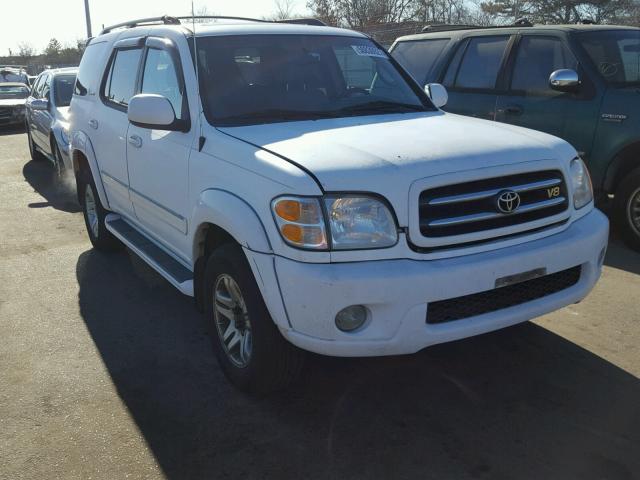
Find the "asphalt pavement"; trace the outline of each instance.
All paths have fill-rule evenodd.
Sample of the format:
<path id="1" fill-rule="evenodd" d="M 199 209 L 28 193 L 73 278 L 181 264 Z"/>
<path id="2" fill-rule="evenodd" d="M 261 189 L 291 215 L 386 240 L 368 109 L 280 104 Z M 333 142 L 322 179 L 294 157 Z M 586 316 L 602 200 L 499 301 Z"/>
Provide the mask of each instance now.
<path id="1" fill-rule="evenodd" d="M 364 359 L 343 359 L 311 356 L 299 382 L 287 391 L 259 401 L 236 392 L 225 380 L 211 352 L 206 323 L 193 304 L 130 252 L 107 255 L 91 249 L 72 183 L 56 184 L 50 164 L 30 160 L 24 132 L 0 132 L 0 479 L 120 479 L 124 478 L 215 479 L 640 479 L 640 256 L 612 239 L 602 279 L 587 300 L 532 322 L 474 338 L 433 347 L 411 356 Z"/>

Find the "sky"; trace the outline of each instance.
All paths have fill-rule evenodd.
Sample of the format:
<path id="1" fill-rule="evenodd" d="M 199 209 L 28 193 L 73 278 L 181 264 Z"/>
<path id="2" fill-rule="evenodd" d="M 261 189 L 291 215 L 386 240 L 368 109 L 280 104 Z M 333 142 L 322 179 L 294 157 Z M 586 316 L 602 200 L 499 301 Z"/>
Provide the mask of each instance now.
<path id="1" fill-rule="evenodd" d="M 15 53 L 20 42 L 28 42 L 39 52 L 45 47 L 51 38 L 57 38 L 61 43 L 75 44 L 76 40 L 86 38 L 86 29 L 84 9 L 84 0 L 0 0 L 0 56 L 9 55 L 9 48 Z M 103 25 L 109 25 L 133 19 L 165 15 L 188 15 L 191 11 L 191 0 L 89 0 L 93 34 L 98 34 Z M 210 13 L 221 15 L 254 17 L 259 18 L 272 14 L 275 10 L 275 0 L 193 0 L 196 12 L 205 6 Z M 306 0 L 292 0 L 295 13 L 304 14 L 306 10 Z"/>

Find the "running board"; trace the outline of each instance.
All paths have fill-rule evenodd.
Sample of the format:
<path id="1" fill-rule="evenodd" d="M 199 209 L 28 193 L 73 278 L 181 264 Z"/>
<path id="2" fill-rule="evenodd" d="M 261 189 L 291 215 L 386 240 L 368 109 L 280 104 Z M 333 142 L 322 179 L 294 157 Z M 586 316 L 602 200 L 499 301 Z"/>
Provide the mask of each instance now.
<path id="1" fill-rule="evenodd" d="M 194 296 L 193 279 L 193 273 L 158 246 L 153 241 L 126 222 L 123 218 L 116 214 L 111 213 L 106 216 L 105 223 L 107 229 L 115 236 L 179 290 L 184 294 L 190 296 Z"/>

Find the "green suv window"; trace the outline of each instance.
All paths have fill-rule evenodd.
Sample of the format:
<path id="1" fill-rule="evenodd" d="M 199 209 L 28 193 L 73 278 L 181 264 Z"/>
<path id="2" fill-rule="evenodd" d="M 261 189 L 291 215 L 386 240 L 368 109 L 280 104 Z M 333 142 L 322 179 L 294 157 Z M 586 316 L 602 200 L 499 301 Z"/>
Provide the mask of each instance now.
<path id="1" fill-rule="evenodd" d="M 520 41 L 515 59 L 515 63 L 511 85 L 510 89 L 542 94 L 559 94 L 549 88 L 549 78 L 552 72 L 559 69 L 570 69 L 577 70 L 577 60 L 565 45 L 560 38 L 540 36 L 526 36 Z"/>
<path id="2" fill-rule="evenodd" d="M 469 41 L 466 47 L 461 47 L 450 65 L 446 77 L 453 87 L 468 89 L 494 89 L 498 74 L 509 38 L 509 36 L 485 36 L 473 38 Z M 458 66 L 459 57 L 463 58 Z"/>

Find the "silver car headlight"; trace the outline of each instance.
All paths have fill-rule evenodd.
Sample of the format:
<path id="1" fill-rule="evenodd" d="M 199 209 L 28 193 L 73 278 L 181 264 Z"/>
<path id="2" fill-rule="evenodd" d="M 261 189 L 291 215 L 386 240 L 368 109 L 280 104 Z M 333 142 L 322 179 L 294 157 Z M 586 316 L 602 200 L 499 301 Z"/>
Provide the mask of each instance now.
<path id="1" fill-rule="evenodd" d="M 398 234 L 395 220 L 389 208 L 383 201 L 378 198 L 353 194 L 355 195 L 347 195 L 325 196 L 324 201 L 327 214 L 328 227 L 331 237 L 331 246 L 333 250 L 368 249 L 389 247 L 396 244 L 398 240 Z"/>
<path id="2" fill-rule="evenodd" d="M 593 190 L 591 180 L 586 166 L 580 158 L 576 158 L 571 161 L 570 168 L 571 182 L 572 184 L 574 208 L 579 209 L 590 203 L 593 199 Z"/>

